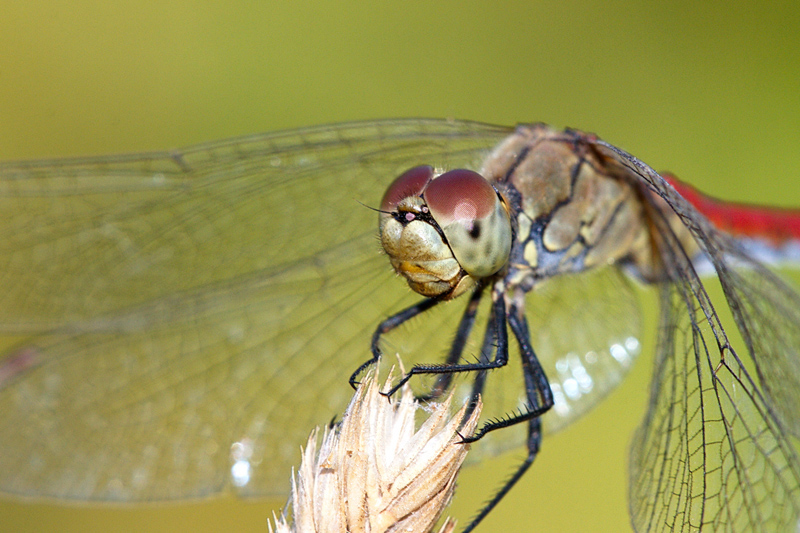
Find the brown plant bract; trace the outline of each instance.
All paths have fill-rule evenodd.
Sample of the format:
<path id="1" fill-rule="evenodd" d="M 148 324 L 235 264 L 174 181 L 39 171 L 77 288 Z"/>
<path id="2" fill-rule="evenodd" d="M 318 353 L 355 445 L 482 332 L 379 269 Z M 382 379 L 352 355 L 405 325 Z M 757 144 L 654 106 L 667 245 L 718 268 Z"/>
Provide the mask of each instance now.
<path id="1" fill-rule="evenodd" d="M 301 466 L 293 480 L 292 503 L 294 523 L 291 527 L 283 517 L 275 519 L 277 533 L 336 532 L 363 533 L 430 532 L 454 494 L 456 476 L 470 447 L 459 444 L 460 434 L 467 435 L 474 431 L 480 412 L 480 402 L 464 425 L 460 424 L 467 409 L 467 403 L 450 418 L 452 395 L 440 404 L 431 404 L 432 413 L 415 432 L 415 412 L 420 408 L 409 387 L 404 387 L 399 398 L 387 399 L 379 394 L 377 380 L 371 373 L 357 390 L 337 430 L 325 429 L 320 447 L 317 453 L 317 431 L 313 432 L 303 452 Z M 455 523 L 448 518 L 440 529 L 440 533 L 453 531 Z"/>

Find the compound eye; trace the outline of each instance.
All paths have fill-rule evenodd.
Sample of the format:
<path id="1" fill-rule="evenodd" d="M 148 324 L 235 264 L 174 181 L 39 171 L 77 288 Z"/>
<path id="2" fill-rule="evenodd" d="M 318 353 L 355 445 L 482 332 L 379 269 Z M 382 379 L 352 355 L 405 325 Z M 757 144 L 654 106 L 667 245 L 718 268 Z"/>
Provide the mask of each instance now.
<path id="1" fill-rule="evenodd" d="M 479 174 L 471 170 L 460 169 L 447 172 L 434 179 L 424 191 L 424 198 L 433 218 L 443 231 L 456 258 L 463 269 L 472 276 L 479 278 L 494 274 L 507 262 L 510 252 L 512 234 L 508 211 L 491 184 Z"/>
<path id="2" fill-rule="evenodd" d="M 458 169 L 444 173 L 430 183 L 425 191 L 424 198 L 434 218 L 442 229 L 456 221 L 469 231 L 473 230 L 475 221 L 486 217 L 493 211 L 495 204 L 498 200 L 496 192 L 486 179 L 476 172 L 464 169 Z"/>
<path id="3" fill-rule="evenodd" d="M 426 186 L 432 179 L 434 172 L 433 167 L 426 165 L 412 168 L 408 170 L 395 179 L 389 186 L 386 191 L 381 202 L 381 211 L 388 212 L 393 211 L 400 202 L 406 198 L 421 195 Z"/>

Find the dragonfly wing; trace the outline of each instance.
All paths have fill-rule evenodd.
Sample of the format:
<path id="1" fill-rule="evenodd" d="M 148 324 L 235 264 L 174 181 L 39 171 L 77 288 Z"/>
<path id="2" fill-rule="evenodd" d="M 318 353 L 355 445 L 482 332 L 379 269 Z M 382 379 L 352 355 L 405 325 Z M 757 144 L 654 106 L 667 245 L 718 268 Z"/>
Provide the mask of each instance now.
<path id="1" fill-rule="evenodd" d="M 162 500 L 202 496 L 222 490 L 229 481 L 241 483 L 245 494 L 261 494 L 286 488 L 288 471 L 311 427 L 328 423 L 352 395 L 346 377 L 363 358 L 374 321 L 366 312 L 382 313 L 392 303 L 368 299 L 380 286 L 393 281 L 369 254 L 350 246 L 341 251 L 369 260 L 339 265 L 360 278 L 344 277 L 325 269 L 326 280 L 320 280 L 320 265 L 296 265 L 289 271 L 260 277 L 237 286 L 207 288 L 195 295 L 181 295 L 180 311 L 159 312 L 156 305 L 134 310 L 104 322 L 142 323 L 142 327 L 114 330 L 42 334 L 24 342 L 9 357 L 27 357 L 33 364 L 0 390 L 0 444 L 4 451 L 0 460 L 0 483 L 7 492 L 92 500 Z M 246 470 L 233 480 L 231 469 L 240 458 Z M 381 293 L 402 299 L 403 293 L 389 291 Z M 340 292 L 321 297 L 326 290 Z"/>
<path id="2" fill-rule="evenodd" d="M 623 151 L 605 143 L 597 143 L 601 150 L 659 197 L 676 213 L 715 268 L 725 297 L 713 301 L 658 204 L 652 204 L 653 220 L 660 238 L 660 250 L 669 280 L 662 289 L 662 313 L 649 408 L 632 444 L 630 502 L 633 522 L 638 530 L 662 531 L 710 529 L 736 531 L 759 530 L 778 531 L 795 529 L 800 512 L 800 461 L 797 454 L 798 394 L 800 379 L 798 368 L 800 309 L 798 294 L 762 266 L 746 256 L 732 238 L 719 232 L 651 168 Z M 717 310 L 730 309 L 732 326 L 727 333 Z"/>
<path id="3" fill-rule="evenodd" d="M 748 352 L 752 357 L 753 370 L 772 415 L 779 419 L 783 428 L 800 439 L 800 297 L 795 290 L 764 266 L 748 257 L 736 244 L 722 240 L 720 248 L 725 254 L 716 258 L 714 262 L 729 305 Z"/>
<path id="4" fill-rule="evenodd" d="M 617 267 L 608 266 L 588 272 L 559 276 L 547 281 L 528 295 L 526 315 L 530 324 L 533 346 L 550 382 L 555 402 L 552 412 L 544 416 L 545 431 L 558 431 L 586 413 L 595 406 L 621 382 L 633 365 L 640 352 L 642 337 L 641 312 L 638 295 L 631 285 L 630 279 Z"/>
<path id="5" fill-rule="evenodd" d="M 336 125 L 233 139 L 172 152 L 79 159 L 0 164 L 0 207 L 3 213 L 0 247 L 0 272 L 6 281 L 0 300 L 0 331 L 11 334 L 36 333 L 79 323 L 192 290 L 286 266 L 351 240 L 356 235 L 376 233 L 377 215 L 366 206 L 377 206 L 387 184 L 408 165 L 421 160 L 447 168 L 452 166 L 479 167 L 487 152 L 510 130 L 473 123 L 430 120 L 401 120 Z"/>
<path id="6" fill-rule="evenodd" d="M 665 286 L 662 297 L 662 319 L 648 411 L 633 440 L 631 451 L 630 503 L 633 523 L 639 531 L 712 530 L 745 531 L 759 530 L 782 531 L 793 528 L 800 513 L 800 466 L 794 446 L 759 387 L 749 379 L 747 365 L 731 347 L 721 350 L 707 321 L 704 308 L 687 287 L 677 284 Z"/>
<path id="7" fill-rule="evenodd" d="M 346 378 L 368 355 L 369 338 L 378 321 L 416 299 L 400 280 L 395 280 L 375 238 L 377 215 L 364 205 L 378 205 L 385 186 L 399 173 L 422 162 L 441 167 L 479 168 L 487 152 L 508 133 L 506 129 L 465 122 L 407 120 L 342 125 L 237 139 L 170 153 L 0 165 L 0 232 L 0 276 L 5 282 L 0 301 L 0 330 L 18 339 L 0 357 L 0 491 L 24 495 L 91 500 L 144 501 L 200 497 L 237 485 L 247 495 L 286 494 L 291 466 L 313 425 L 329 423 L 343 409 L 352 392 Z"/>

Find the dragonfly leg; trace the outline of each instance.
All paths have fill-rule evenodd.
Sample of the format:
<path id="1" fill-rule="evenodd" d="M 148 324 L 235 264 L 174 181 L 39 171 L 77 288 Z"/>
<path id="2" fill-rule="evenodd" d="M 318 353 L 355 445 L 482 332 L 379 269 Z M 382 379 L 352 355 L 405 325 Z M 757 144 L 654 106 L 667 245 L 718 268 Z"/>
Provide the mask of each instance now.
<path id="1" fill-rule="evenodd" d="M 494 327 L 497 344 L 496 354 L 493 360 L 482 360 L 476 363 L 458 364 L 427 364 L 416 365 L 409 370 L 402 379 L 383 395 L 391 396 L 415 375 L 426 374 L 451 374 L 465 372 L 476 372 L 494 369 L 505 366 L 508 360 L 508 336 L 507 332 L 505 302 L 502 289 L 496 288 L 493 292 L 492 315 L 488 327 Z"/>
<path id="2" fill-rule="evenodd" d="M 464 529 L 462 533 L 468 533 L 476 527 L 525 474 L 537 456 L 541 446 L 541 415 L 552 407 L 553 399 L 551 390 L 545 374 L 530 344 L 530 335 L 526 319 L 517 307 L 511 306 L 508 321 L 520 347 L 527 399 L 529 406 L 527 412 L 501 421 L 486 424 L 474 436 L 463 439 L 464 443 L 474 442 L 490 431 L 526 421 L 528 425 L 527 448 L 528 454 L 519 467 Z"/>
<path id="3" fill-rule="evenodd" d="M 464 529 L 461 533 L 469 533 L 488 515 L 522 477 L 527 471 L 537 456 L 540 447 L 541 439 L 541 425 L 540 418 L 528 419 L 528 437 L 527 441 L 528 455 L 513 474 L 507 479 L 503 485 L 485 505 Z"/>
<path id="4" fill-rule="evenodd" d="M 470 404 L 465 412 L 462 423 L 467 421 L 471 416 L 477 404 L 478 399 L 483 393 L 486 382 L 487 371 L 478 371 L 475 376 L 473 381 L 471 395 L 471 400 Z M 481 348 L 479 362 L 490 362 L 492 352 L 495 346 L 495 331 L 496 331 L 493 314 L 489 319 L 482 344 Z M 452 374 L 445 374 L 442 376 L 452 376 Z"/>
<path id="5" fill-rule="evenodd" d="M 456 365 L 461 358 L 468 338 L 472 330 L 485 286 L 481 285 L 472 294 L 461 318 L 444 365 Z M 444 373 L 439 375 L 434 385 L 428 394 L 416 397 L 418 401 L 428 401 L 435 400 L 441 397 L 443 393 L 449 389 L 453 377 L 453 373 Z M 481 353 L 482 360 L 488 361 L 488 354 L 484 360 L 485 347 Z M 491 325 L 489 331 L 494 331 Z M 487 348 L 491 349 L 491 345 Z"/>
<path id="6" fill-rule="evenodd" d="M 518 307 L 511 305 L 508 322 L 518 342 L 522 359 L 523 372 L 526 386 L 527 410 L 518 414 L 484 424 L 473 436 L 465 438 L 462 442 L 469 443 L 475 442 L 491 431 L 511 426 L 537 418 L 544 414 L 552 407 L 554 402 L 549 382 L 542 367 L 537 358 L 530 342 L 530 334 L 526 320 Z M 501 345 L 498 339 L 498 352 Z"/>
<path id="7" fill-rule="evenodd" d="M 381 355 L 379 344 L 381 337 L 412 318 L 433 307 L 441 301 L 432 298 L 428 298 L 417 303 L 391 316 L 380 323 L 373 334 L 371 341 L 371 349 L 372 357 L 357 368 L 352 374 L 349 379 L 350 386 L 354 388 L 358 385 L 358 377 L 362 373 L 370 366 L 377 363 Z"/>

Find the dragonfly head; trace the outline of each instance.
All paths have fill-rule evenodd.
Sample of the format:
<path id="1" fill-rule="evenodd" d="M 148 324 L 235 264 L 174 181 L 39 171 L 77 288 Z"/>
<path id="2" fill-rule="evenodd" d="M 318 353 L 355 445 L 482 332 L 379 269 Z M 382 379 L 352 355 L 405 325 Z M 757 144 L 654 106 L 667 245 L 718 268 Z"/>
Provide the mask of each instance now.
<path id="1" fill-rule="evenodd" d="M 404 172 L 390 184 L 381 203 L 379 229 L 382 244 L 396 272 L 405 277 L 410 287 L 424 296 L 451 299 L 474 287 L 478 280 L 494 275 L 507 263 L 511 249 L 512 233 L 508 204 L 486 179 L 474 171 L 462 169 L 448 171 L 437 176 L 431 166 L 419 166 Z"/>

